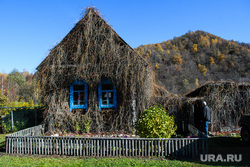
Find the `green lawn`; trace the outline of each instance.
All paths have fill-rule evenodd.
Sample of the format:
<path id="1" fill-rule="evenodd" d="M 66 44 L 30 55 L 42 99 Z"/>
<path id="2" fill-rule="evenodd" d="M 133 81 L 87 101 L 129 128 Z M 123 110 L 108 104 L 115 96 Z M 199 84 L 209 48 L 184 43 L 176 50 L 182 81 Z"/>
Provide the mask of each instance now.
<path id="1" fill-rule="evenodd" d="M 132 166 L 139 166 L 137 167 L 146 166 L 180 166 L 207 166 L 196 163 L 183 161 L 172 160 L 160 159 L 141 158 L 137 159 L 133 158 L 85 158 L 65 157 L 43 156 L 36 156 L 14 155 L 10 155 L 2 154 L 0 157 L 0 166 L 8 167 L 9 166 L 63 166 L 94 166 L 92 167 L 98 166 L 102 167 L 111 166 L 125 166 L 123 167 Z"/>

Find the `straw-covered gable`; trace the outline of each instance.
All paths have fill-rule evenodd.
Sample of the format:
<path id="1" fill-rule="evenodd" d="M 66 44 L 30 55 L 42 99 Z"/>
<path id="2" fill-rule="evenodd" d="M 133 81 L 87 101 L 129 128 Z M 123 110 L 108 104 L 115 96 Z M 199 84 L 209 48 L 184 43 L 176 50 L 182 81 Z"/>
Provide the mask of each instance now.
<path id="1" fill-rule="evenodd" d="M 200 104 L 195 104 L 201 107 L 201 101 L 206 101 L 208 105 L 211 109 L 211 131 L 233 130 L 238 127 L 238 122 L 242 114 L 249 113 L 250 111 L 250 83 L 244 82 L 233 82 L 227 81 L 219 82 L 211 81 L 213 82 L 208 82 L 202 85 L 198 88 L 186 94 L 186 97 L 190 98 L 191 101 L 195 101 L 200 102 Z M 194 113 L 196 117 L 200 112 L 201 114 L 201 109 L 198 109 L 197 113 L 198 114 Z M 197 121 L 198 123 L 199 119 L 199 115 Z"/>
<path id="2" fill-rule="evenodd" d="M 45 123 L 47 131 L 75 131 L 84 128 L 84 114 L 91 118 L 91 131 L 103 131 L 108 130 L 112 131 L 124 129 L 130 131 L 135 120 L 152 102 L 155 92 L 159 94 L 168 93 L 161 88 L 157 87 L 154 80 L 154 73 L 149 64 L 132 49 L 106 22 L 95 9 L 90 8 L 86 10 L 85 15 L 58 45 L 53 48 L 45 59 L 37 68 L 37 72 L 36 76 L 40 79 L 41 84 L 44 91 L 44 101 L 47 106 L 45 114 Z M 100 109 L 99 106 L 98 86 L 103 79 L 107 79 L 115 85 L 117 96 L 117 109 Z M 85 109 L 77 109 L 70 111 L 70 91 L 69 87 L 76 80 L 82 80 L 87 83 L 88 91 L 87 102 L 89 106 Z"/>

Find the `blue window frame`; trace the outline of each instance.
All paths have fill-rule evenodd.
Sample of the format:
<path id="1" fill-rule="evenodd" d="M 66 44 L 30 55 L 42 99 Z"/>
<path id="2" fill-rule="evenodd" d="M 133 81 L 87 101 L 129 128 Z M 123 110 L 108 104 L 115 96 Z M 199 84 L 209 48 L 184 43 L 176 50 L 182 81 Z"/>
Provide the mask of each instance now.
<path id="1" fill-rule="evenodd" d="M 116 86 L 110 81 L 106 79 L 102 80 L 98 87 L 98 92 L 99 106 L 99 110 L 100 112 L 102 108 L 115 108 L 117 111 L 117 95 Z"/>
<path id="2" fill-rule="evenodd" d="M 72 111 L 72 109 L 87 109 L 88 103 L 88 86 L 86 82 L 81 80 L 75 80 L 70 86 L 70 111 Z"/>

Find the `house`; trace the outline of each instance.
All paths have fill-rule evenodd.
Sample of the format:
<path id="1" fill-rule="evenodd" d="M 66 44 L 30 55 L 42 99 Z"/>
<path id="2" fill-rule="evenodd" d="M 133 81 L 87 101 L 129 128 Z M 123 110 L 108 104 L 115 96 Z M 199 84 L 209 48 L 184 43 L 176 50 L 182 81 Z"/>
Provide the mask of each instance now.
<path id="1" fill-rule="evenodd" d="M 55 46 L 37 68 L 36 75 L 40 82 L 43 89 L 44 101 L 47 107 L 45 113 L 45 127 L 47 131 L 77 131 L 84 128 L 85 115 L 91 119 L 91 131 L 109 131 L 124 130 L 131 131 L 134 124 L 140 114 L 153 103 L 154 97 L 157 93 L 164 94 L 165 90 L 156 85 L 154 79 L 154 72 L 149 64 L 132 49 L 111 27 L 100 15 L 96 9 L 92 8 L 87 8 L 85 15 L 63 39 L 59 44 Z"/>
<path id="2" fill-rule="evenodd" d="M 194 116 L 194 120 L 193 121 L 194 125 L 198 128 L 200 127 L 201 113 L 202 109 L 201 104 L 202 101 L 206 101 L 211 110 L 211 131 L 230 131 L 238 129 L 238 122 L 242 114 L 249 113 L 250 111 L 250 83 L 244 82 L 237 82 L 223 81 L 219 82 L 211 81 L 205 83 L 196 89 L 192 91 L 185 94 L 188 99 L 189 103 L 192 103 L 193 107 L 192 112 Z"/>

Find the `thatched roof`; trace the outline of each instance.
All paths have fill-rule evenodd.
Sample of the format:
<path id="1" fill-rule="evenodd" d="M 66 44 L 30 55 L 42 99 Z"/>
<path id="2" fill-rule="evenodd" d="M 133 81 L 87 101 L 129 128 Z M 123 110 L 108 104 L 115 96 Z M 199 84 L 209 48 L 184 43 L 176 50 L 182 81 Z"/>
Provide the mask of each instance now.
<path id="1" fill-rule="evenodd" d="M 75 49 L 79 43 L 75 40 L 76 36 L 80 31 L 84 31 L 83 29 L 87 26 L 86 23 L 87 23 L 86 21 L 90 16 L 88 15 L 93 15 L 90 17 L 96 17 L 106 24 L 103 26 L 105 26 L 115 34 L 115 38 L 116 42 L 119 42 L 121 46 L 124 45 L 128 46 L 134 53 L 135 55 L 139 57 L 148 65 L 151 65 L 142 57 L 130 46 L 118 35 L 115 31 L 105 20 L 100 14 L 98 10 L 94 8 L 87 8 L 84 16 L 73 28 L 62 40 L 59 44 L 58 44 L 52 49 L 51 49 L 50 53 L 39 65 L 36 69 L 39 70 L 45 65 L 46 66 L 50 66 L 49 63 L 50 56 L 53 56 L 53 53 L 60 47 L 65 45 L 69 45 L 69 41 L 71 44 L 73 40 L 76 43 L 73 43 L 74 46 L 71 45 L 72 49 L 68 58 L 69 60 L 74 59 L 75 54 L 78 54 L 73 51 L 76 51 L 78 49 Z M 75 65 L 68 64 L 66 65 L 65 63 L 65 66 L 72 66 L 74 67 Z"/>
<path id="2" fill-rule="evenodd" d="M 207 88 L 211 87 L 212 86 L 220 86 L 226 88 L 229 86 L 236 86 L 240 88 L 242 87 L 246 87 L 250 88 L 250 83 L 246 82 L 240 82 L 224 81 L 209 81 L 205 83 L 199 87 L 186 93 L 184 96 L 189 97 L 199 97 L 204 96 L 204 93 L 202 92 L 207 92 Z"/>

